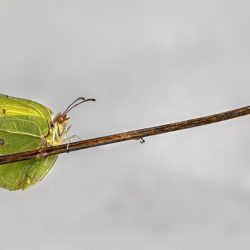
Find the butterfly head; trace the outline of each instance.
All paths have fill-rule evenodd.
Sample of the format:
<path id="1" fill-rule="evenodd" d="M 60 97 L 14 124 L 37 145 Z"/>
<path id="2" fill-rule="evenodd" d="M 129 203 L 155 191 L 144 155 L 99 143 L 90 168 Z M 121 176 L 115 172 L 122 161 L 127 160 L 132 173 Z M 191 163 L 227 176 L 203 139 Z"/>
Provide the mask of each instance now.
<path id="1" fill-rule="evenodd" d="M 54 123 L 52 124 L 56 123 L 62 124 L 66 122 L 71 118 L 67 116 L 67 113 L 58 113 L 54 118 L 52 123 Z"/>
<path id="2" fill-rule="evenodd" d="M 68 122 L 70 118 L 68 114 L 72 109 L 86 101 L 95 101 L 95 99 L 86 99 L 82 97 L 79 97 L 73 102 L 69 105 L 63 113 L 58 113 L 53 119 L 50 124 L 50 130 L 49 135 L 47 138 L 47 142 L 48 146 L 59 145 L 68 140 L 69 137 L 68 134 L 70 127 L 68 124 Z"/>

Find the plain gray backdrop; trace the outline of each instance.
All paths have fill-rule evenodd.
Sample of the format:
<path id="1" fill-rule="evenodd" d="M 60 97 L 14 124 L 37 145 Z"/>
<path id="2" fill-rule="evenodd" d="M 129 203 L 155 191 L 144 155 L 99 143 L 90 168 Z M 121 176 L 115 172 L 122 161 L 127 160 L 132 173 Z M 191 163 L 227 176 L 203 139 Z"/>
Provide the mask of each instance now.
<path id="1" fill-rule="evenodd" d="M 35 100 L 51 108 L 56 113 L 62 110 L 78 96 L 97 98 L 97 103 L 86 103 L 71 112 L 72 135 L 77 135 L 84 139 L 207 115 L 249 105 L 250 77 L 250 51 L 249 16 L 250 2 L 243 0 L 236 1 L 216 0 L 204 1 L 164 0 L 82 0 L 23 0 L 0 0 L 0 92 L 6 94 Z M 0 250 L 18 249 L 33 250 L 62 250 L 73 249 L 100 250 L 227 249 L 250 249 L 250 193 L 249 116 L 212 125 L 147 138 L 144 144 L 134 141 L 110 145 L 61 155 L 49 175 L 38 185 L 28 191 L 11 192 L 0 189 Z"/>

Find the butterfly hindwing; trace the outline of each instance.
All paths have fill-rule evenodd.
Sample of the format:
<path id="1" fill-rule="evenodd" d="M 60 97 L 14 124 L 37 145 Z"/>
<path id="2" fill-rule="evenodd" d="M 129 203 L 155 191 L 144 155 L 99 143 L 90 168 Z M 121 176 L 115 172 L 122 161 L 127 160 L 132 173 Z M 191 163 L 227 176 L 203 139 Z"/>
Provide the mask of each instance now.
<path id="1" fill-rule="evenodd" d="M 0 170 L 0 187 L 7 189 L 12 191 L 22 189 L 22 190 L 30 188 L 33 185 L 39 182 L 43 179 L 54 164 L 57 158 L 57 155 L 53 155 L 45 158 L 35 159 L 1 165 Z"/>
<path id="2" fill-rule="evenodd" d="M 58 157 L 58 155 L 53 155 L 44 158 L 32 160 L 30 161 L 34 161 L 26 173 L 26 182 L 24 181 L 22 188 L 23 190 L 26 189 L 39 182 L 44 178 L 53 166 Z"/>

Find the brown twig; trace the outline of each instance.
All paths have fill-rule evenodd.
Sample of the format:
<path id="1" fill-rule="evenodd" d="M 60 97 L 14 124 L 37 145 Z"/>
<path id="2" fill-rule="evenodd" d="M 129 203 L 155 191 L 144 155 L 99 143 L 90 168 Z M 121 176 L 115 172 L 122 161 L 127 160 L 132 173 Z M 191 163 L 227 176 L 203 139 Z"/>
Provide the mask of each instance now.
<path id="1" fill-rule="evenodd" d="M 0 164 L 10 163 L 25 160 L 38 158 L 45 157 L 51 155 L 59 154 L 93 147 L 114 143 L 130 140 L 139 140 L 142 144 L 144 141 L 144 137 L 185 129 L 209 124 L 248 115 L 250 114 L 250 106 L 246 106 L 238 109 L 232 110 L 226 112 L 215 114 L 208 116 L 183 121 L 169 124 L 152 127 L 136 130 L 116 134 L 75 142 L 68 144 L 64 144 L 57 146 L 50 147 L 37 150 L 8 155 L 0 156 Z"/>

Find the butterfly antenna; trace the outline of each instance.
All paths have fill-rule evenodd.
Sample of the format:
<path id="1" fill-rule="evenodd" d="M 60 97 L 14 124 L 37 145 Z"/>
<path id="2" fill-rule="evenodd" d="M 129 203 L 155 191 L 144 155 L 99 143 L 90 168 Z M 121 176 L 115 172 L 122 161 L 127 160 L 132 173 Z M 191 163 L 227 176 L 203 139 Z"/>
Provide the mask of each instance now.
<path id="1" fill-rule="evenodd" d="M 80 97 L 78 98 L 71 103 L 66 109 L 63 113 L 64 114 L 66 114 L 72 110 L 72 109 L 81 104 L 88 101 L 96 101 L 96 99 L 90 98 L 87 99 L 83 97 Z"/>

